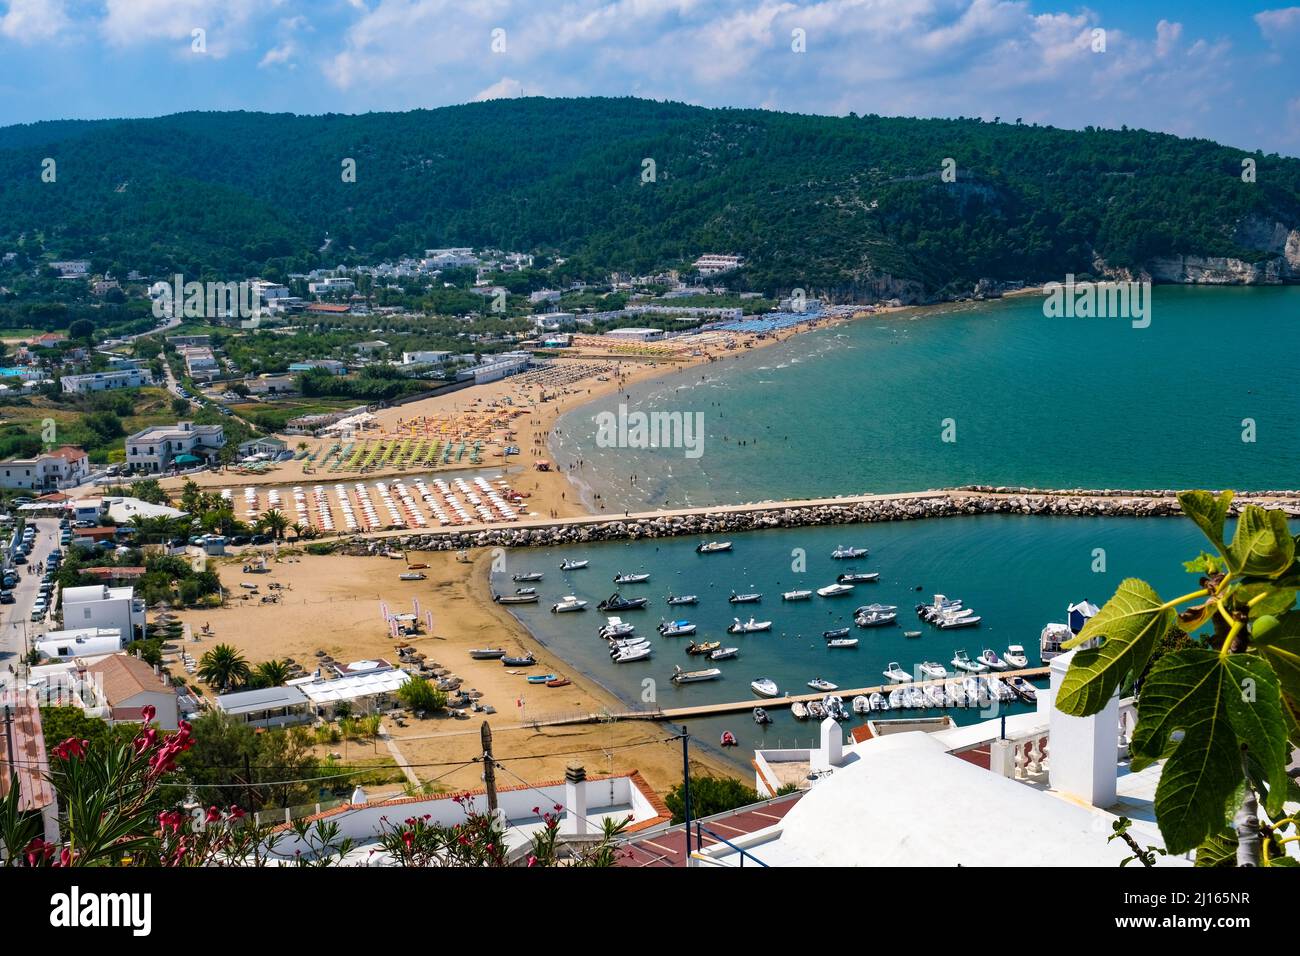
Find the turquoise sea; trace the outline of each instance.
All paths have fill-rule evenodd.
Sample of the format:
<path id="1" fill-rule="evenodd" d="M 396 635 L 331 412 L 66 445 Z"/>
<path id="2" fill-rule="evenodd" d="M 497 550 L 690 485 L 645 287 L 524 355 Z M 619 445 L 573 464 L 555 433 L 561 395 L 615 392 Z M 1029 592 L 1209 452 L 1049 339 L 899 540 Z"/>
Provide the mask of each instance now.
<path id="1" fill-rule="evenodd" d="M 1065 487 L 1180 487 L 1293 488 L 1300 484 L 1300 367 L 1293 358 L 1300 346 L 1300 287 L 1206 288 L 1156 287 L 1149 328 L 1137 329 L 1124 319 L 1045 318 L 1037 295 L 859 320 L 633 387 L 628 396 L 613 396 L 563 415 L 551 446 L 555 460 L 609 511 L 921 489 L 976 483 Z M 705 441 L 699 458 L 688 458 L 682 448 L 598 448 L 596 416 L 624 402 L 630 411 L 700 414 Z M 1243 441 L 1246 419 L 1254 421 L 1254 442 Z"/>

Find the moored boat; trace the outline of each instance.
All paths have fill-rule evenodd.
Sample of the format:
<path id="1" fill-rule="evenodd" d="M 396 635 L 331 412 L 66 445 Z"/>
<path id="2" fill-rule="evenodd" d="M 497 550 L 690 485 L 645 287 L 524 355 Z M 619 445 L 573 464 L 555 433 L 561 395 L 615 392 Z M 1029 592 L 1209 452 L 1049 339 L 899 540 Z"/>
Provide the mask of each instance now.
<path id="1" fill-rule="evenodd" d="M 816 593 L 820 596 L 826 598 L 845 596 L 851 593 L 854 589 L 853 585 L 849 584 L 836 583 L 817 589 Z"/>
<path id="2" fill-rule="evenodd" d="M 831 554 L 831 558 L 839 560 L 848 560 L 866 557 L 869 549 L 865 548 L 850 547 L 841 545 L 836 547 Z"/>
<path id="3" fill-rule="evenodd" d="M 497 603 L 505 605 L 538 603 L 539 597 L 535 592 L 531 594 L 517 594 L 509 595 L 493 594 L 493 600 Z"/>
<path id="4" fill-rule="evenodd" d="M 763 707 L 756 707 L 753 711 L 753 718 L 755 723 L 759 725 L 763 725 L 771 723 L 772 719 Z"/>
<path id="5" fill-rule="evenodd" d="M 683 671 L 680 666 L 674 664 L 674 672 L 671 679 L 674 683 L 686 683 L 712 680 L 721 676 L 721 670 L 717 668 L 711 668 L 693 671 Z"/>
<path id="6" fill-rule="evenodd" d="M 754 693 L 762 697 L 769 698 L 777 697 L 779 691 L 778 685 L 773 680 L 766 678 L 759 678 L 751 682 L 750 686 Z"/>
<path id="7" fill-rule="evenodd" d="M 838 685 L 821 678 L 815 678 L 807 682 L 807 686 L 815 690 L 822 691 L 833 691 L 838 689 Z"/>
<path id="8" fill-rule="evenodd" d="M 732 659 L 736 658 L 738 655 L 739 648 L 735 647 L 720 647 L 710 652 L 709 657 L 713 661 Z"/>
<path id="9" fill-rule="evenodd" d="M 737 593 L 733 591 L 728 599 L 729 603 L 735 604 L 750 603 L 756 603 L 760 601 L 762 597 L 761 593 L 756 592 L 744 593 Z"/>
<path id="10" fill-rule="evenodd" d="M 506 651 L 502 648 L 479 648 L 477 649 L 471 649 L 469 653 L 472 659 L 480 660 L 499 659 L 505 656 Z"/>
<path id="11" fill-rule="evenodd" d="M 1022 677 L 1011 677 L 1006 680 L 1013 691 L 1026 703 L 1035 703 L 1037 700 L 1037 693 L 1036 689 L 1029 681 Z"/>
<path id="12" fill-rule="evenodd" d="M 544 573 L 540 571 L 533 571 L 529 572 L 512 574 L 512 581 L 519 583 L 538 582 L 544 579 Z"/>
<path id="13" fill-rule="evenodd" d="M 896 621 L 896 612 L 876 611 L 868 611 L 855 614 L 854 621 L 857 626 L 863 628 L 886 626 Z"/>
<path id="14" fill-rule="evenodd" d="M 668 606 L 676 606 L 693 605 L 698 603 L 698 597 L 695 595 L 686 595 L 676 596 L 669 594 L 666 602 Z"/>
<path id="15" fill-rule="evenodd" d="M 823 632 L 822 636 L 828 640 L 838 638 L 846 637 L 850 632 L 850 627 L 843 627 L 841 628 L 830 629 Z"/>
<path id="16" fill-rule="evenodd" d="M 860 715 L 870 713 L 870 701 L 868 697 L 863 695 L 856 695 L 852 701 L 852 708 L 855 713 Z"/>
<path id="17" fill-rule="evenodd" d="M 701 554 L 709 554 L 730 551 L 732 548 L 732 542 L 728 541 L 710 541 L 712 542 L 702 543 L 696 547 L 695 552 Z"/>
<path id="18" fill-rule="evenodd" d="M 551 611 L 555 613 L 582 611 L 587 608 L 588 602 L 572 595 L 568 595 L 552 606 Z"/>
<path id="19" fill-rule="evenodd" d="M 1003 659 L 1012 667 L 1019 669 L 1028 667 L 1028 659 L 1023 646 L 1014 644 L 1008 646 L 1003 655 Z"/>
<path id="20" fill-rule="evenodd" d="M 981 673 L 987 670 L 987 666 L 978 661 L 974 661 L 970 660 L 966 651 L 964 649 L 955 651 L 954 656 L 951 662 L 953 666 L 959 670 L 965 671 L 969 673 Z"/>
<path id="21" fill-rule="evenodd" d="M 601 637 L 612 638 L 619 637 L 632 634 L 635 630 L 635 626 L 631 623 L 622 621 L 622 619 L 616 616 L 612 616 L 607 619 L 605 624 L 601 626 L 598 633 Z"/>
<path id="22" fill-rule="evenodd" d="M 669 622 L 661 622 L 657 629 L 662 636 L 667 637 L 672 637 L 685 636 L 694 634 L 697 628 L 695 624 L 685 620 L 677 620 Z"/>
<path id="23" fill-rule="evenodd" d="M 978 657 L 979 662 L 994 670 L 1005 670 L 1010 667 L 1009 663 L 998 655 L 992 648 L 985 648 Z"/>
<path id="24" fill-rule="evenodd" d="M 686 646 L 685 650 L 688 655 L 702 655 L 711 653 L 720 648 L 720 642 L 716 641 L 708 642 L 698 642 L 692 641 Z"/>
<path id="25" fill-rule="evenodd" d="M 723 731 L 720 737 L 720 745 L 724 747 L 731 747 L 738 746 L 738 743 L 734 735 L 729 731 Z"/>
<path id="26" fill-rule="evenodd" d="M 936 662 L 926 661 L 917 665 L 920 673 L 925 679 L 941 679 L 948 677 L 948 670 L 941 664 Z"/>
<path id="27" fill-rule="evenodd" d="M 649 643 L 639 646 L 622 648 L 611 656 L 612 661 L 616 663 L 625 663 L 632 662 L 649 658 L 653 652 L 653 648 Z"/>
<path id="28" fill-rule="evenodd" d="M 622 584 L 643 583 L 648 581 L 651 576 L 647 573 L 622 573 L 614 576 L 613 580 L 615 584 Z"/>
<path id="29" fill-rule="evenodd" d="M 872 583 L 878 581 L 880 574 L 879 572 L 848 572 L 837 575 L 837 582 L 849 584 L 864 583 Z"/>
<path id="30" fill-rule="evenodd" d="M 625 598 L 616 592 L 598 604 L 598 609 L 604 611 L 622 611 L 645 608 L 648 604 L 648 598 Z"/>
<path id="31" fill-rule="evenodd" d="M 727 632 L 735 634 L 754 633 L 770 630 L 772 622 L 768 621 L 758 622 L 752 617 L 746 622 L 742 622 L 737 618 L 733 619 L 733 623 L 727 627 Z"/>
<path id="32" fill-rule="evenodd" d="M 818 701 L 811 701 L 806 704 L 808 715 L 813 719 L 822 720 L 827 716 L 823 705 Z"/>
<path id="33" fill-rule="evenodd" d="M 827 647 L 832 649 L 839 648 L 856 648 L 859 643 L 859 638 L 834 638 L 827 641 Z"/>
<path id="34" fill-rule="evenodd" d="M 807 719 L 809 715 L 807 707 L 803 702 L 797 701 L 791 704 L 791 713 L 794 718 L 798 720 L 803 720 Z"/>
<path id="35" fill-rule="evenodd" d="M 559 568 L 564 571 L 583 569 L 588 567 L 589 560 L 575 560 L 565 559 Z"/>
<path id="36" fill-rule="evenodd" d="M 883 674 L 889 681 L 896 683 L 902 683 L 909 682 L 913 679 L 911 674 L 901 668 L 898 662 L 890 662 Z"/>
<path id="37" fill-rule="evenodd" d="M 783 592 L 782 599 L 786 601 L 796 601 L 809 599 L 812 595 L 812 590 L 800 589 Z"/>

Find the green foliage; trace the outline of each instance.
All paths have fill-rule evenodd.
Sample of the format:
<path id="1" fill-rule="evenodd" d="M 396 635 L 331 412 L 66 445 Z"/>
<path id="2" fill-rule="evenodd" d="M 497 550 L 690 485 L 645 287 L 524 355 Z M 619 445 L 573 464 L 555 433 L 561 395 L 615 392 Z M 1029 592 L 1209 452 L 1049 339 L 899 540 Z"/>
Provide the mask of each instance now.
<path id="1" fill-rule="evenodd" d="M 210 649 L 200 658 L 196 673 L 199 678 L 221 692 L 225 692 L 248 681 L 251 671 L 246 659 L 230 645 L 220 644 Z"/>
<path id="2" fill-rule="evenodd" d="M 690 780 L 691 812 L 693 820 L 757 802 L 759 798 L 755 790 L 734 779 L 691 775 Z M 680 823 L 685 821 L 685 805 L 683 787 L 678 785 L 671 789 L 665 797 L 665 803 L 673 816 L 672 823 Z"/>
<path id="3" fill-rule="evenodd" d="M 1164 759 L 1154 802 L 1157 818 L 1168 852 L 1179 853 L 1201 847 L 1208 863 L 1220 860 L 1232 819 L 1250 791 L 1258 794 L 1278 829 L 1291 824 L 1279 818 L 1293 784 L 1285 774 L 1290 751 L 1300 740 L 1300 611 L 1294 607 L 1300 576 L 1295 543 L 1283 513 L 1248 505 L 1242 508 L 1230 543 L 1223 537 L 1233 495 L 1195 491 L 1178 495 L 1183 510 L 1206 535 L 1219 557 L 1203 552 L 1184 566 L 1200 576 L 1200 590 L 1164 602 L 1146 582 L 1128 578 L 1071 644 L 1100 639 L 1100 646 L 1076 652 L 1055 703 L 1065 713 L 1081 716 L 1100 712 L 1124 680 L 1145 672 L 1137 704 L 1139 720 L 1130 746 L 1134 771 Z M 1169 649 L 1178 624 L 1188 633 L 1188 646 Z M 1266 834 L 1263 862 L 1268 862 L 1271 835 Z M 1165 652 L 1151 663 L 1158 646 Z M 1176 607 L 1192 605 L 1175 617 Z"/>
<path id="4" fill-rule="evenodd" d="M 414 711 L 422 711 L 429 712 L 443 709 L 446 705 L 447 697 L 445 693 L 435 688 L 429 681 L 419 677 L 413 677 L 397 690 L 396 695 L 406 707 Z"/>

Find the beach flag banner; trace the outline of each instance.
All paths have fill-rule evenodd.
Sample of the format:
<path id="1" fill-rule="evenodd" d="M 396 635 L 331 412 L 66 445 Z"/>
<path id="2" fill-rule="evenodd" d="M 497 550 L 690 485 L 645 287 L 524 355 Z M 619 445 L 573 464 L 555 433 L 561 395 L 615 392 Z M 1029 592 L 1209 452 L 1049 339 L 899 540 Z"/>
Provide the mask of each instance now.
<path id="1" fill-rule="evenodd" d="M 388 620 L 390 615 L 386 602 L 381 601 L 380 605 L 381 615 L 384 620 Z"/>
<path id="2" fill-rule="evenodd" d="M 416 618 L 418 619 L 420 612 L 420 608 L 418 598 L 413 598 L 413 612 Z"/>
<path id="3" fill-rule="evenodd" d="M 427 631 L 431 634 L 433 629 L 433 620 L 431 611 L 426 611 L 425 613 L 426 627 Z"/>

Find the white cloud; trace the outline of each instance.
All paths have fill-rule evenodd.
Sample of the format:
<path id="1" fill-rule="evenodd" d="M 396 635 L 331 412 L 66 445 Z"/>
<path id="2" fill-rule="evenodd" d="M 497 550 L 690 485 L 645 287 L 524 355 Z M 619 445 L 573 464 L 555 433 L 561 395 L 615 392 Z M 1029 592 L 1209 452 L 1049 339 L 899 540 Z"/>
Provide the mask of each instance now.
<path id="1" fill-rule="evenodd" d="M 195 29 L 204 30 L 207 54 L 220 59 L 233 51 L 249 47 L 253 39 L 252 23 L 282 4 L 285 0 L 105 0 L 105 13 L 99 25 L 104 38 L 113 46 L 126 47 L 162 40 L 184 42 L 187 51 Z"/>
<path id="2" fill-rule="evenodd" d="M 1289 7 L 1262 11 L 1254 15 L 1254 20 L 1265 38 L 1272 38 L 1277 32 L 1287 32 L 1300 30 L 1300 6 Z"/>
<path id="3" fill-rule="evenodd" d="M 537 89 L 526 89 L 520 81 L 507 77 L 503 77 L 495 83 L 481 90 L 472 97 L 473 101 L 478 102 L 496 99 L 513 98 L 529 95 L 541 95 L 541 91 Z"/>
<path id="4" fill-rule="evenodd" d="M 64 0 L 9 0 L 0 19 L 0 35 L 26 43 L 33 43 L 51 40 L 67 29 L 70 25 Z"/>

